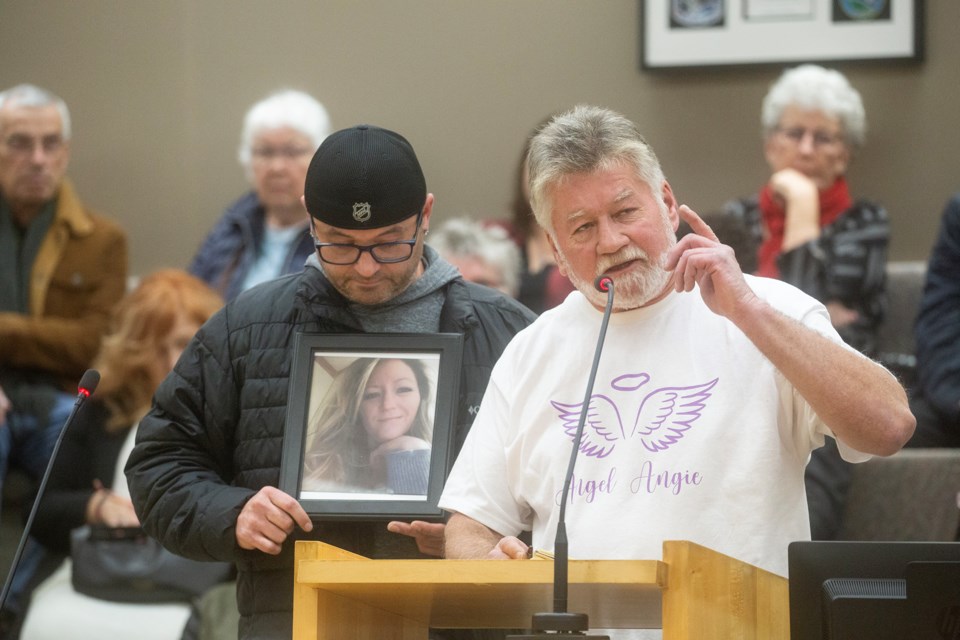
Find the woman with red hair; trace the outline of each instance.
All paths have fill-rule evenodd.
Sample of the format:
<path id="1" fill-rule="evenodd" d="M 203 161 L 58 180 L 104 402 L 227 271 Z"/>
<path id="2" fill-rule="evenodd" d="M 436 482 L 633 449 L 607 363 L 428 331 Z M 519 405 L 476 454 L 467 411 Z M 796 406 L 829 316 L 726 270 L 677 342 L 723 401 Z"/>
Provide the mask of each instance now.
<path id="1" fill-rule="evenodd" d="M 118 304 L 94 365 L 102 377 L 96 393 L 66 431 L 31 532 L 50 551 L 69 557 L 34 592 L 21 635 L 22 639 L 130 637 L 164 639 L 180 638 L 191 609 L 188 603 L 132 604 L 104 601 L 75 592 L 71 583 L 70 532 L 84 524 L 114 527 L 135 527 L 139 525 L 122 472 L 141 417 L 147 412 L 155 389 L 172 370 L 185 346 L 204 322 L 223 305 L 220 296 L 200 280 L 179 270 L 162 270 L 148 276 Z"/>

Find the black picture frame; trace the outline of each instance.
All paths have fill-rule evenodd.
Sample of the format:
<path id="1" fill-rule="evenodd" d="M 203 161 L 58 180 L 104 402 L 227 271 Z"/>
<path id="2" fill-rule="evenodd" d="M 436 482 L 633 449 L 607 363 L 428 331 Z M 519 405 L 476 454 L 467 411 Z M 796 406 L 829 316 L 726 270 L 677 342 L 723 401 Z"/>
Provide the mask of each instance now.
<path id="1" fill-rule="evenodd" d="M 295 340 L 289 389 L 279 488 L 297 499 L 311 518 L 344 520 L 395 519 L 443 520 L 443 512 L 437 505 L 451 465 L 462 352 L 461 334 L 301 334 Z M 426 398 L 421 394 L 425 379 L 431 388 Z M 412 417 L 414 387 L 418 404 L 416 415 Z M 378 456 L 392 446 L 398 449 Z"/>
<path id="2" fill-rule="evenodd" d="M 923 58 L 924 0 L 876 0 L 872 3 L 846 0 L 701 0 L 638 0 L 640 67 L 647 71 L 742 67 L 784 66 L 808 62 L 825 63 L 856 62 L 920 62 Z"/>

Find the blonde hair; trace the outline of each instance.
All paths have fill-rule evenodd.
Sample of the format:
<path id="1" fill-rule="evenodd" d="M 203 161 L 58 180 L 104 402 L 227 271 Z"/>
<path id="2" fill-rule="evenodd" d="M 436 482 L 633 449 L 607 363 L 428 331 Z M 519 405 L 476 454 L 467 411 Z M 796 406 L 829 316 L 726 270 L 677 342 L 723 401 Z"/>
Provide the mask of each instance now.
<path id="1" fill-rule="evenodd" d="M 390 360 L 399 360 L 411 368 L 417 382 L 420 404 L 408 434 L 428 442 L 432 440 L 430 381 L 422 362 L 416 359 L 400 358 L 360 358 L 337 374 L 328 393 L 311 418 L 307 439 L 309 444 L 304 459 L 304 480 L 364 485 L 369 467 L 369 450 L 366 431 L 363 427 L 360 415 L 362 401 L 370 378 L 379 365 Z"/>
<path id="2" fill-rule="evenodd" d="M 110 326 L 93 365 L 101 372 L 101 381 L 97 394 L 103 400 L 111 414 L 107 426 L 109 430 L 121 430 L 134 424 L 148 410 L 157 382 L 152 375 L 163 340 L 167 337 L 182 314 L 197 324 L 202 324 L 223 305 L 222 298 L 202 281 L 181 270 L 165 269 L 149 275 L 114 307 Z"/>

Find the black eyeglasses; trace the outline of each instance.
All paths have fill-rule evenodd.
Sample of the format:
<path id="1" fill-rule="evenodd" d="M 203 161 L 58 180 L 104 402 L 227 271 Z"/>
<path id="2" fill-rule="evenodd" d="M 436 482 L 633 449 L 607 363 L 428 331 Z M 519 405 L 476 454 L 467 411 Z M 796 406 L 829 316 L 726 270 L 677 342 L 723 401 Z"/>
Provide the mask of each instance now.
<path id="1" fill-rule="evenodd" d="M 412 239 L 364 245 L 341 243 L 314 242 L 321 261 L 335 265 L 351 265 L 357 262 L 363 252 L 368 252 L 375 261 L 382 264 L 387 264 L 403 262 L 409 259 L 417 242 L 417 237 L 421 223 L 422 211 L 417 216 L 416 225 Z"/>

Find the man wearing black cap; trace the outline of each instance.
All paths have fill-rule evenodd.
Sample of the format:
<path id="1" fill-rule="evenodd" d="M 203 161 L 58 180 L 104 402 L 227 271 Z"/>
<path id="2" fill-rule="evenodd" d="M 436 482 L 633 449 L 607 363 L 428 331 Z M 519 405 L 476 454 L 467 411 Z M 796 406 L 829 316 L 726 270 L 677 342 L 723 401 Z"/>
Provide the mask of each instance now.
<path id="1" fill-rule="evenodd" d="M 137 442 L 126 467 L 131 495 L 144 528 L 170 549 L 192 558 L 233 561 L 237 564 L 241 638 L 291 637 L 294 539 L 318 539 L 370 557 L 416 554 L 412 539 L 387 532 L 382 524 L 311 521 L 296 500 L 278 489 L 292 346 L 296 333 L 453 332 L 464 334 L 459 396 L 456 411 L 456 448 L 461 445 L 483 394 L 492 366 L 512 336 L 533 321 L 533 313 L 499 292 L 465 281 L 424 242 L 434 206 L 414 151 L 402 135 L 372 126 L 359 126 L 330 135 L 317 150 L 307 173 L 304 198 L 317 248 L 303 272 L 258 285 L 239 296 L 202 327 L 156 395 L 154 408 L 140 423 Z M 438 552 L 439 535 L 429 536 L 430 527 L 413 529 L 398 523 L 391 529 L 414 536 L 424 550 Z"/>

